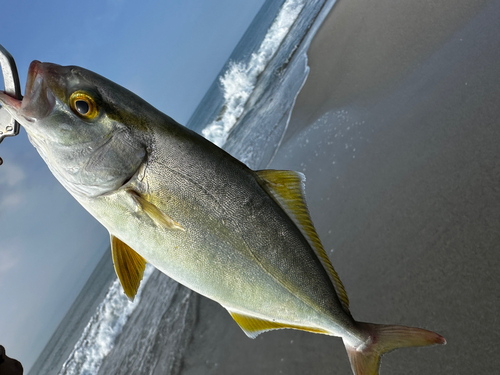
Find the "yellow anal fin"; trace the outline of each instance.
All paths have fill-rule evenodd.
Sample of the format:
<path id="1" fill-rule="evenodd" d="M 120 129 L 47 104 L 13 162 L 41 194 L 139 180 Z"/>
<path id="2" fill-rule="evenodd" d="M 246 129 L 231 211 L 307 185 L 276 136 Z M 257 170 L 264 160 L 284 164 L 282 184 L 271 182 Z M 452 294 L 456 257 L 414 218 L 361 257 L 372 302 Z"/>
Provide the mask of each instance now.
<path id="1" fill-rule="evenodd" d="M 228 310 L 231 316 L 245 333 L 248 337 L 252 338 L 256 338 L 260 334 L 267 331 L 281 329 L 294 329 L 301 330 L 314 333 L 329 334 L 327 331 L 316 328 L 299 326 L 300 325 L 293 325 L 266 320 L 250 316 L 240 313 L 233 312 Z"/>
<path id="2" fill-rule="evenodd" d="M 115 271 L 120 281 L 126 295 L 133 301 L 138 289 L 144 273 L 146 262 L 147 261 L 126 244 L 116 237 L 110 234 L 111 240 L 111 245 L 112 255 Z"/>
<path id="3" fill-rule="evenodd" d="M 177 230 L 186 231 L 180 224 L 175 221 L 168 215 L 157 208 L 154 204 L 150 202 L 139 193 L 134 190 L 128 190 L 129 194 L 131 195 L 134 200 L 151 219 L 162 227 L 173 230 Z"/>
<path id="4" fill-rule="evenodd" d="M 285 211 L 290 217 L 301 231 L 315 251 L 318 257 L 327 271 L 328 271 L 344 310 L 349 314 L 349 302 L 347 294 L 340 278 L 331 263 L 320 241 L 313 224 L 305 201 L 305 194 L 304 190 L 305 182 L 305 177 L 302 173 L 291 171 L 269 170 L 261 170 L 255 172 L 260 179 L 260 183 L 263 187 Z"/>

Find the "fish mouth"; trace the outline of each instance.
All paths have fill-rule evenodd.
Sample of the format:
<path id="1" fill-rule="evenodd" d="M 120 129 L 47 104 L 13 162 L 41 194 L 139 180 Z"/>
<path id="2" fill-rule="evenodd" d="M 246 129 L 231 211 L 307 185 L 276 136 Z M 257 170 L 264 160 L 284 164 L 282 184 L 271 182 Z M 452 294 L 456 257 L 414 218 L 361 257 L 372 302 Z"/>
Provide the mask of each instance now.
<path id="1" fill-rule="evenodd" d="M 42 65 L 41 61 L 35 60 L 33 61 L 32 61 L 29 67 L 28 72 L 27 80 L 25 90 L 25 96 L 29 97 L 29 95 L 33 90 L 34 83 L 37 76 L 43 72 Z"/>
<path id="2" fill-rule="evenodd" d="M 48 87 L 46 83 L 47 74 L 44 68 L 44 64 L 39 61 L 35 60 L 29 66 L 27 81 L 25 89 L 25 95 L 18 113 L 29 122 L 34 122 L 48 116 L 53 110 L 55 103 L 55 97 L 52 92 Z"/>
<path id="3" fill-rule="evenodd" d="M 27 82 L 25 90 L 26 95 L 24 99 L 17 99 L 2 91 L 0 91 L 0 104 L 8 110 L 8 112 L 18 120 L 19 120 L 18 115 L 23 105 L 26 106 L 27 102 L 29 102 L 30 94 L 33 90 L 33 86 L 37 76 L 41 69 L 39 61 L 35 60 L 30 65 L 28 73 Z"/>
<path id="4" fill-rule="evenodd" d="M 55 105 L 55 97 L 45 82 L 44 64 L 36 60 L 31 63 L 29 68 L 24 98 L 20 100 L 13 97 L 0 90 L 0 104 L 22 125 L 32 123 L 45 117 L 51 113 Z"/>

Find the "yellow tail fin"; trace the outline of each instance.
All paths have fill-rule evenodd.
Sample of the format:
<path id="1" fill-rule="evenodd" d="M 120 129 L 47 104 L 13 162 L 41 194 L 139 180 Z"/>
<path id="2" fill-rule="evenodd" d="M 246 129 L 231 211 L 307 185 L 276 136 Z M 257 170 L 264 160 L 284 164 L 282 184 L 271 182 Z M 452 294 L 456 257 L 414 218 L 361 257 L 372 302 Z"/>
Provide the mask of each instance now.
<path id="1" fill-rule="evenodd" d="M 392 325 L 384 325 L 364 323 L 359 323 L 370 335 L 370 341 L 356 348 L 346 344 L 346 348 L 354 375 L 379 375 L 380 357 L 384 354 L 395 349 L 403 347 L 422 346 L 437 344 L 446 344 L 446 340 L 438 334 L 427 330 L 411 327 Z"/>

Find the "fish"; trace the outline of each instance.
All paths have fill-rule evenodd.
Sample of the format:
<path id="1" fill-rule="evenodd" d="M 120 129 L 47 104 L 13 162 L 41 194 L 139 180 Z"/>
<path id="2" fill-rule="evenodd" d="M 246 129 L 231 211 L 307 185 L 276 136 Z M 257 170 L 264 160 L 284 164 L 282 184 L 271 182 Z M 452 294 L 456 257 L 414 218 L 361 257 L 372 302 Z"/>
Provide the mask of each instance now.
<path id="1" fill-rule="evenodd" d="M 419 328 L 358 322 L 352 316 L 346 291 L 316 232 L 305 201 L 305 178 L 302 173 L 283 170 L 253 170 L 195 132 L 179 124 L 130 91 L 85 68 L 33 61 L 29 68 L 24 98 L 19 100 L 0 92 L 0 102 L 26 131 L 29 139 L 56 178 L 78 202 L 109 231 L 114 267 L 126 295 L 132 300 L 138 289 L 147 263 L 196 292 L 217 302 L 226 309 L 248 337 L 253 338 L 264 332 L 286 328 L 339 337 L 343 340 L 354 375 L 378 374 L 381 355 L 396 348 L 445 344 L 446 340 L 439 334 Z"/>

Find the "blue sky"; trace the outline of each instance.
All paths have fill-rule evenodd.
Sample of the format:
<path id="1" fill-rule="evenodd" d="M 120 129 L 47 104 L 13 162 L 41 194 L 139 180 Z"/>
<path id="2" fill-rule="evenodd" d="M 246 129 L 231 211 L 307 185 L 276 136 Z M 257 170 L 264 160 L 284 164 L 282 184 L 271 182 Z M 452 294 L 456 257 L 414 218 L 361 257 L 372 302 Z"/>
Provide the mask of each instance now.
<path id="1" fill-rule="evenodd" d="M 29 64 L 33 59 L 67 65 L 78 65 L 94 71 L 130 89 L 181 123 L 185 124 L 265 0 L 196 0 L 144 2 L 117 0 L 74 2 L 47 0 L 42 2 L 12 1 L 2 3 L 0 42 L 15 58 L 19 72 L 23 94 Z M 28 371 L 39 354 L 108 246 L 108 233 L 57 183 L 22 131 L 18 137 L 5 139 L 0 146 L 0 156 L 5 161 L 0 170 L 0 343 L 5 346 L 9 356 L 19 359 Z"/>

